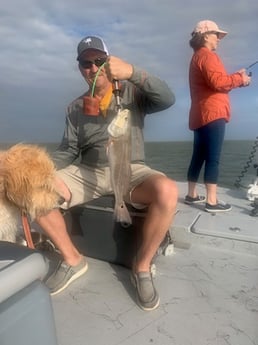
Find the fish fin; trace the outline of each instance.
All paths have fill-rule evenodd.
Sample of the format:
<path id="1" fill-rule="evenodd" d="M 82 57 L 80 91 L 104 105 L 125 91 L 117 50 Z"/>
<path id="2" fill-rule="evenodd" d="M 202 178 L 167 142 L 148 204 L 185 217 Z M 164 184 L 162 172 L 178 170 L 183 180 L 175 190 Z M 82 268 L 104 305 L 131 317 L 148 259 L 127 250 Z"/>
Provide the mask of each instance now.
<path id="1" fill-rule="evenodd" d="M 132 220 L 126 205 L 123 200 L 123 202 L 120 204 L 116 204 L 115 207 L 114 212 L 114 216 L 117 222 L 120 222 L 124 227 L 128 227 L 129 226 L 132 224 Z"/>

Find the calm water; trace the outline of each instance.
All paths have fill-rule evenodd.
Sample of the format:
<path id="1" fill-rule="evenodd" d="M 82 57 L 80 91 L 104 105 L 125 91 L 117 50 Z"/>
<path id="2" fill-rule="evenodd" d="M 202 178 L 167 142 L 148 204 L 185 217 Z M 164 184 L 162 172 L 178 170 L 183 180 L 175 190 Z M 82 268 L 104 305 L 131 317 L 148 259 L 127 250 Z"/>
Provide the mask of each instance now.
<path id="1" fill-rule="evenodd" d="M 223 147 L 220 166 L 220 170 L 219 185 L 223 187 L 233 187 L 235 182 L 241 174 L 246 166 L 248 161 L 250 161 L 252 155 L 253 157 L 252 162 L 248 164 L 251 165 L 244 174 L 244 176 L 241 180 L 241 184 L 245 186 L 252 182 L 256 175 L 256 169 L 253 167 L 254 163 L 258 163 L 258 140 L 254 141 L 225 141 Z M 192 142 L 163 142 L 161 143 L 146 143 L 146 162 L 153 167 L 163 171 L 172 178 L 178 181 L 186 181 L 186 175 L 192 152 Z M 199 182 L 202 182 L 203 171 L 202 171 Z"/>
<path id="2" fill-rule="evenodd" d="M 241 179 L 241 184 L 245 186 L 252 182 L 256 175 L 256 169 L 253 167 L 254 163 L 258 163 L 258 140 L 253 141 L 225 141 L 224 143 L 220 168 L 220 172 L 219 185 L 223 187 L 233 187 L 235 182 L 244 170 L 248 170 Z M 152 167 L 165 173 L 170 177 L 181 182 L 186 181 L 186 174 L 192 151 L 192 142 L 149 142 L 145 144 L 146 163 Z M 45 147 L 50 151 L 54 150 L 58 144 L 48 143 L 46 144 L 39 144 Z M 11 144 L 0 144 L 0 149 L 8 148 Z M 248 169 L 244 169 L 247 167 L 250 160 L 252 160 Z M 199 182 L 202 182 L 202 174 L 201 174 Z"/>

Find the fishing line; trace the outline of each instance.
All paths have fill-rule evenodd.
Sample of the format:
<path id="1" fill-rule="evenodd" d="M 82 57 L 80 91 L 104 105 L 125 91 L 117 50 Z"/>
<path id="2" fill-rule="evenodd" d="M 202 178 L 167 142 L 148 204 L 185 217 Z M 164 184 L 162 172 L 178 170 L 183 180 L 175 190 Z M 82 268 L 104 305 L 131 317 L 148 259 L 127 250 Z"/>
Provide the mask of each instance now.
<path id="1" fill-rule="evenodd" d="M 99 68 L 94 79 L 92 89 L 91 95 L 93 98 L 95 89 L 97 79 L 99 75 L 99 74 L 106 63 L 105 61 Z"/>
<path id="2" fill-rule="evenodd" d="M 236 187 L 238 188 L 242 185 L 240 184 L 245 174 L 248 170 L 250 167 L 253 160 L 255 156 L 256 151 L 258 147 L 258 137 L 256 137 L 256 139 L 254 143 L 251 151 L 247 161 L 240 174 L 237 178 L 234 184 L 235 186 Z M 255 65 L 258 64 L 258 60 L 253 63 L 249 65 L 246 69 L 247 71 Z M 250 76 L 252 76 L 252 72 L 251 71 L 247 74 Z"/>

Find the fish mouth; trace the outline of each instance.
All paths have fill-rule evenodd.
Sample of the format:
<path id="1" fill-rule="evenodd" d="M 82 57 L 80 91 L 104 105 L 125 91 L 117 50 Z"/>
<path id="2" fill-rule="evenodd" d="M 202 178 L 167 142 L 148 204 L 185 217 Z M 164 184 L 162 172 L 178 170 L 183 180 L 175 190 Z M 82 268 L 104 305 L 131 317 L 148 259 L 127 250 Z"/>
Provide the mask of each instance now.
<path id="1" fill-rule="evenodd" d="M 132 226 L 132 224 L 128 222 L 124 221 L 120 221 L 120 225 L 124 228 L 126 229 Z"/>

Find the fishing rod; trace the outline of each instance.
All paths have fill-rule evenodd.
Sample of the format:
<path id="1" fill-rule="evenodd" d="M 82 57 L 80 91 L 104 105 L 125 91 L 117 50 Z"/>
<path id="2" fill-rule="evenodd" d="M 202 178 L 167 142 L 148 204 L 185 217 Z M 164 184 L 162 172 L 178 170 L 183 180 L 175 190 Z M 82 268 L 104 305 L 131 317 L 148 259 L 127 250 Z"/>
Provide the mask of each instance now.
<path id="1" fill-rule="evenodd" d="M 255 154 L 258 148 L 258 136 L 257 136 L 252 149 L 245 166 L 244 167 L 240 174 L 237 178 L 234 184 L 238 189 L 241 185 L 240 183 L 245 174 L 248 170 L 255 156 Z M 247 72 L 250 68 L 251 68 L 258 63 L 258 60 L 253 63 L 249 65 L 246 69 Z M 255 180 L 258 180 L 258 164 L 254 164 L 254 168 L 256 169 L 257 173 L 257 179 Z M 248 76 L 252 76 L 252 72 L 250 71 L 248 74 Z M 258 188 L 258 183 L 256 183 L 255 186 L 257 185 Z M 249 192 L 250 190 L 252 188 L 249 188 Z M 249 186 L 253 186 L 255 185 L 251 185 Z M 242 187 L 244 187 L 243 185 Z M 258 200 L 258 197 L 257 198 Z M 258 211 L 257 212 L 258 214 Z"/>
<path id="2" fill-rule="evenodd" d="M 258 59 L 257 61 L 249 65 L 246 69 L 247 72 L 250 68 L 251 68 L 258 63 Z M 252 76 L 252 72 L 250 71 L 248 74 L 248 76 Z"/>
<path id="3" fill-rule="evenodd" d="M 246 68 L 247 70 L 254 66 L 254 65 L 258 63 L 258 61 L 257 61 L 253 63 Z"/>

